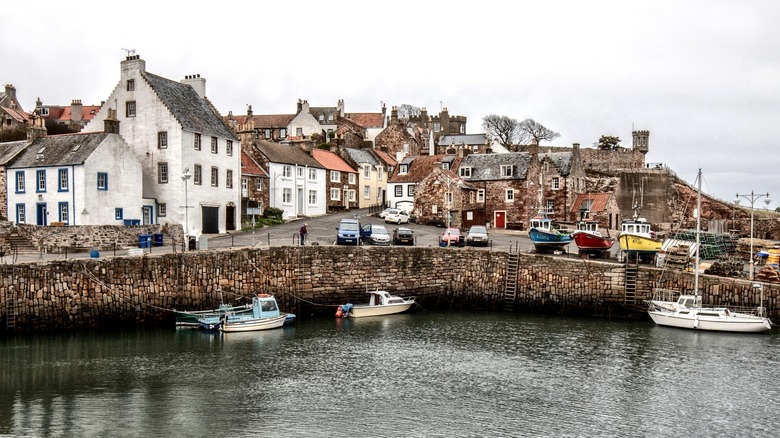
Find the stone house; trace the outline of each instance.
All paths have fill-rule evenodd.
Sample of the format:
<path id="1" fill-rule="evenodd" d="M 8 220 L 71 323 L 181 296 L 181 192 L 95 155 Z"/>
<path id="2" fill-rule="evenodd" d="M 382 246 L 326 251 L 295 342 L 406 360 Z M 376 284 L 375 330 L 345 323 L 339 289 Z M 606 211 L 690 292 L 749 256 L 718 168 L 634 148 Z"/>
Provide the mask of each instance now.
<path id="1" fill-rule="evenodd" d="M 140 224 L 143 210 L 155 203 L 153 198 L 144 198 L 140 181 L 142 177 L 142 164 L 132 149 L 119 134 L 119 125 L 110 109 L 104 132 L 70 134 L 37 137 L 8 164 L 7 171 L 12 177 L 7 190 L 10 221 L 16 224 L 55 225 L 121 225 L 130 223 L 134 220 Z"/>
<path id="2" fill-rule="evenodd" d="M 241 153 L 241 218 L 242 224 L 252 224 L 255 216 L 262 215 L 265 208 L 268 204 L 268 190 L 269 180 L 267 172 L 242 148 Z"/>
<path id="3" fill-rule="evenodd" d="M 620 229 L 620 211 L 617 202 L 613 193 L 581 193 L 576 195 L 571 207 L 570 217 L 576 222 L 580 220 L 592 220 L 598 223 L 599 227 L 603 229 Z"/>
<path id="4" fill-rule="evenodd" d="M 137 55 L 131 55 L 121 62 L 120 80 L 95 117 L 104 120 L 110 109 L 116 111 L 120 124 L 120 133 L 144 167 L 142 181 L 133 180 L 133 184 L 142 184 L 144 198 L 156 200 L 154 204 L 144 207 L 142 223 L 184 224 L 188 234 L 219 233 L 235 230 L 240 219 L 241 192 L 238 186 L 241 163 L 240 145 L 237 138 L 226 125 L 217 111 L 206 97 L 206 80 L 198 75 L 188 75 L 180 82 L 167 79 L 146 71 L 146 62 Z M 85 127 L 84 132 L 96 132 L 98 127 L 91 123 Z"/>
<path id="5" fill-rule="evenodd" d="M 10 84 L 5 84 L 4 92 L 0 92 L 0 142 L 17 141 L 24 140 L 26 127 L 30 124 L 30 115 L 24 111 L 16 96 L 16 88 Z"/>
<path id="6" fill-rule="evenodd" d="M 72 131 L 77 132 L 81 131 L 89 122 L 93 120 L 100 108 L 100 105 L 90 105 L 86 106 L 78 99 L 73 99 L 70 105 L 66 106 L 58 105 L 44 105 L 38 97 L 33 113 L 41 117 L 46 121 L 47 125 L 52 124 L 66 127 Z"/>
<path id="7" fill-rule="evenodd" d="M 387 183 L 387 204 L 391 207 L 404 210 L 417 217 L 434 215 L 438 216 L 438 209 L 436 214 L 432 213 L 433 206 L 416 202 L 418 186 L 438 168 L 446 170 L 456 169 L 460 159 L 454 156 L 438 155 L 422 155 L 418 156 L 407 157 L 400 161 Z M 430 184 L 424 185 L 425 188 L 431 185 L 434 180 L 429 180 Z M 440 205 L 437 202 L 430 205 Z"/>
<path id="8" fill-rule="evenodd" d="M 456 171 L 450 170 L 446 163 L 439 163 L 431 168 L 431 172 L 423 178 L 418 185 L 414 202 L 414 209 L 419 223 L 426 224 L 434 224 L 448 226 L 456 228 L 466 228 L 475 223 L 473 211 L 477 207 L 476 200 L 476 188 L 459 177 Z M 445 160 L 449 159 L 455 161 L 455 156 L 445 156 Z"/>
<path id="9" fill-rule="evenodd" d="M 242 116 L 233 115 L 232 110 L 228 115 L 224 117 L 225 122 L 233 131 L 240 140 L 243 148 L 247 148 L 254 139 L 261 139 L 266 141 L 279 142 L 286 140 L 289 134 L 288 127 L 294 116 L 293 114 L 270 115 L 254 115 L 252 109 L 251 105 L 248 105 L 247 114 Z"/>
<path id="10" fill-rule="evenodd" d="M 416 137 L 417 133 L 416 129 L 411 127 L 403 120 L 399 119 L 397 106 L 391 109 L 391 115 L 387 127 L 378 134 L 375 139 L 375 148 L 383 151 L 390 155 L 394 160 L 399 162 L 406 157 L 412 157 L 421 155 L 421 151 L 420 140 Z"/>
<path id="11" fill-rule="evenodd" d="M 268 174 L 269 182 L 269 206 L 283 210 L 283 219 L 287 219 L 305 216 L 318 216 L 326 214 L 326 169 L 306 151 L 299 147 L 295 146 L 258 140 L 254 144 L 252 150 L 247 151 Z"/>
<path id="12" fill-rule="evenodd" d="M 334 152 L 316 148 L 311 151 L 312 157 L 326 170 L 326 180 L 325 193 L 327 194 L 326 201 L 326 207 L 328 213 L 358 208 L 357 194 L 358 184 L 358 172 L 349 164 Z"/>
<path id="13" fill-rule="evenodd" d="M 456 153 L 457 150 L 464 149 L 471 153 L 486 153 L 491 152 L 490 143 L 488 135 L 483 133 L 481 134 L 444 135 L 439 140 L 439 145 L 448 153 Z"/>
<path id="14" fill-rule="evenodd" d="M 357 196 L 358 202 L 358 208 L 367 208 L 373 205 L 380 204 L 384 204 L 386 198 L 387 180 L 391 173 L 386 163 L 379 158 L 379 154 L 375 150 L 366 148 L 340 148 L 339 152 L 346 162 L 358 170 L 358 184 L 361 196 Z"/>
<path id="15" fill-rule="evenodd" d="M 461 135 L 466 134 L 467 117 L 463 116 L 450 116 L 448 108 L 444 107 L 438 115 L 430 116 L 424 106 L 418 115 L 410 117 L 406 124 L 417 132 L 424 138 L 428 138 L 430 132 L 430 142 L 424 149 L 433 148 L 426 153 L 431 155 L 447 153 L 445 147 L 440 144 L 441 137 L 447 135 Z"/>

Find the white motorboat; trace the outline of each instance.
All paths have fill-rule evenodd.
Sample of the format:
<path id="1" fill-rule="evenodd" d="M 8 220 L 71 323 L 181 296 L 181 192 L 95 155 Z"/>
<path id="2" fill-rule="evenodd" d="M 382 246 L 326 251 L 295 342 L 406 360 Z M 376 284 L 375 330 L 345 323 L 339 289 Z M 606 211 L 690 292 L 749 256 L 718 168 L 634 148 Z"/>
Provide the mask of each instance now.
<path id="1" fill-rule="evenodd" d="M 241 332 L 273 329 L 281 327 L 287 322 L 291 321 L 296 317 L 293 314 L 280 312 L 276 301 L 274 297 L 268 294 L 259 294 L 253 298 L 252 312 L 248 314 L 228 314 L 222 317 L 219 325 L 219 329 L 224 332 Z"/>
<path id="2" fill-rule="evenodd" d="M 715 306 L 709 307 L 702 306 L 699 291 L 700 232 L 701 192 L 701 171 L 699 169 L 698 181 L 696 244 L 694 274 L 694 294 L 683 294 L 678 291 L 666 289 L 656 289 L 651 300 L 647 301 L 648 305 L 648 314 L 655 323 L 662 326 L 712 331 L 756 333 L 771 330 L 772 325 L 763 306 L 763 292 L 760 284 L 754 284 L 754 288 L 760 289 L 761 302 L 757 308 Z"/>
<path id="3" fill-rule="evenodd" d="M 401 313 L 410 309 L 415 303 L 415 297 L 407 297 L 405 298 L 391 295 L 389 292 L 381 290 L 367 292 L 370 294 L 369 304 L 363 304 L 355 305 L 347 303 L 338 307 L 336 314 L 337 317 L 358 317 L 377 316 Z"/>

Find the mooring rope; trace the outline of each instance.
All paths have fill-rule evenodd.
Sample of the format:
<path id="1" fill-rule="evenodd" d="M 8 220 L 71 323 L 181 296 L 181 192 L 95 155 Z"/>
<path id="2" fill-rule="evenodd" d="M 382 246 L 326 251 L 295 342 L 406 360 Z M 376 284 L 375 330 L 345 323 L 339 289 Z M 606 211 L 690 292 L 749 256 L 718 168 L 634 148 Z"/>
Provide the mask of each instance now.
<path id="1" fill-rule="evenodd" d="M 329 307 L 339 307 L 340 305 L 325 304 L 317 303 L 307 300 L 298 296 L 291 292 L 288 292 L 293 298 L 314 306 Z M 246 251 L 241 251 L 244 257 L 254 269 L 258 272 L 262 272 L 260 268 L 249 258 Z"/>
<path id="2" fill-rule="evenodd" d="M 91 272 L 87 268 L 83 261 L 79 261 L 80 265 L 81 265 L 83 270 L 94 282 L 103 287 L 110 292 L 114 293 L 122 300 L 129 304 L 138 304 L 149 307 L 159 310 L 172 312 L 176 312 L 176 310 L 162 307 L 140 301 L 141 300 L 135 301 L 131 299 L 131 297 L 124 297 L 121 289 L 118 290 L 110 286 L 101 280 Z"/>

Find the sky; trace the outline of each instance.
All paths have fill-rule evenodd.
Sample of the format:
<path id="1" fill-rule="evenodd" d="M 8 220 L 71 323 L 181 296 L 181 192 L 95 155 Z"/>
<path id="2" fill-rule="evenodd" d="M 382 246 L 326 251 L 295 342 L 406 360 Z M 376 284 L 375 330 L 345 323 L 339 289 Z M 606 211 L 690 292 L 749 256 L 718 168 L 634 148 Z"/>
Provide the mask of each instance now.
<path id="1" fill-rule="evenodd" d="M 354 1 L 245 1 L 199 2 L 138 0 L 118 5 L 90 0 L 75 3 L 41 0 L 29 4 L 10 2 L 0 10 L 0 83 L 15 85 L 22 108 L 31 112 L 38 97 L 47 105 L 68 105 L 75 98 L 90 106 L 105 101 L 119 81 L 120 63 L 132 49 L 146 62 L 147 71 L 176 81 L 195 73 L 206 79 L 206 95 L 222 114 L 245 114 L 249 104 L 255 114 L 295 114 L 297 99 L 308 100 L 311 106 L 333 106 L 343 98 L 346 112 L 380 112 L 382 103 L 389 109 L 406 103 L 435 113 L 446 107 L 450 114 L 468 117 L 467 134 L 483 133 L 482 117 L 493 114 L 521 120 L 531 118 L 561 135 L 548 145 L 592 147 L 602 135 L 619 136 L 622 146 L 631 147 L 631 130 L 648 130 L 650 150 L 645 162 L 664 164 L 693 185 L 699 167 L 703 172 L 703 191 L 722 200 L 733 202 L 735 194 L 770 193 L 772 210 L 780 204 L 780 2 L 775 0 L 523 1 L 408 1 L 376 2 Z M 754 206 L 768 208 L 760 197 Z"/>

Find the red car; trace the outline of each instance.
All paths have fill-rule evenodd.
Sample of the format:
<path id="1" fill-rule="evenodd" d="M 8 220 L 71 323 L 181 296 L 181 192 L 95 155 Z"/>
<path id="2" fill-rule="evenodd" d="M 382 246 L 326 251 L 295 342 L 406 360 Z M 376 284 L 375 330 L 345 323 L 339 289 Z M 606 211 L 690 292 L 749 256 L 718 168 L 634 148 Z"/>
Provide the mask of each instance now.
<path id="1" fill-rule="evenodd" d="M 449 246 L 462 246 L 464 242 L 464 236 L 458 228 L 446 228 L 442 233 L 439 239 L 440 245 L 445 247 L 449 242 Z"/>

